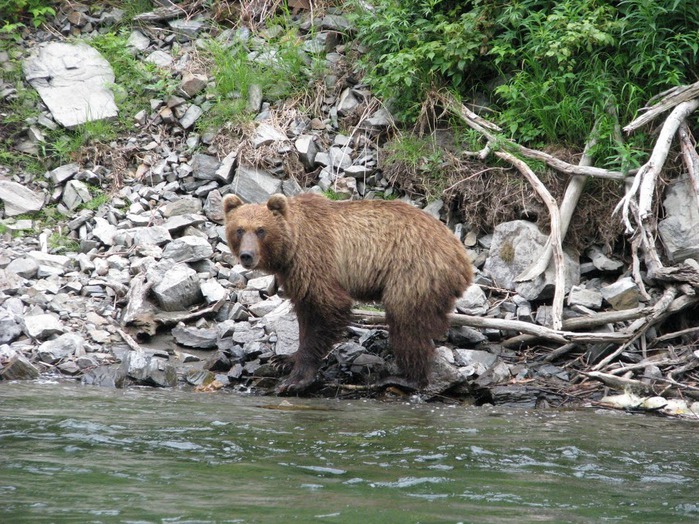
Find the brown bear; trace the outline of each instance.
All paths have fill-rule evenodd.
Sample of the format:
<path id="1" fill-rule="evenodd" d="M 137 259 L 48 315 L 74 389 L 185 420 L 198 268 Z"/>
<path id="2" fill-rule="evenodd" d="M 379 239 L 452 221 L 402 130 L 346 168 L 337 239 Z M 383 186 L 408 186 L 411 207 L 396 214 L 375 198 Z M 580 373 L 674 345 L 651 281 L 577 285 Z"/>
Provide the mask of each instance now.
<path id="1" fill-rule="evenodd" d="M 279 394 L 301 392 L 313 383 L 320 364 L 341 336 L 349 320 L 353 299 L 361 301 L 382 300 L 386 311 L 390 345 L 402 370 L 418 388 L 427 385 L 433 350 L 433 339 L 443 335 L 448 328 L 447 314 L 453 310 L 455 300 L 472 283 L 472 266 L 463 246 L 444 224 L 421 210 L 399 201 L 370 200 L 335 202 L 316 194 L 305 194 L 289 198 L 279 194 L 271 196 L 266 204 L 244 204 L 238 196 L 228 194 L 223 201 L 226 236 L 230 248 L 245 268 L 262 270 L 275 275 L 294 305 L 299 324 L 299 350 L 290 357 L 293 368 L 288 378 L 276 389 Z"/>

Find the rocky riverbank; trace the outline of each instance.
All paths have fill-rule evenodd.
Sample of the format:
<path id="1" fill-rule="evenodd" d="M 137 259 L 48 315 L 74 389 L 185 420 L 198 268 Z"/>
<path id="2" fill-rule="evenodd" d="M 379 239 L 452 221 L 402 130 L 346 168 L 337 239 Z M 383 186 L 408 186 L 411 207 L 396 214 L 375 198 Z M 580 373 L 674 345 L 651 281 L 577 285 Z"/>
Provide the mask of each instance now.
<path id="1" fill-rule="evenodd" d="M 98 386 L 123 387 L 132 384 L 162 387 L 231 388 L 244 393 L 271 393 L 280 376 L 271 359 L 295 351 L 299 334 L 294 315 L 273 278 L 238 266 L 225 243 L 220 205 L 222 195 L 233 192 L 249 202 L 262 202 L 275 193 L 321 192 L 336 198 L 403 198 L 382 170 L 382 144 L 392 131 L 392 118 L 366 87 L 349 76 L 344 44 L 350 26 L 343 14 L 331 11 L 318 16 L 302 9 L 294 20 L 304 38 L 298 52 L 323 58 L 326 69 L 320 103 L 308 110 L 271 103 L 260 89 L 251 89 L 246 103 L 256 116 L 237 139 L 198 129 L 197 122 L 213 107 L 209 89 L 217 79 L 193 57 L 205 38 L 214 38 L 223 45 L 242 39 L 251 44 L 250 60 L 269 60 L 271 51 L 263 36 L 243 29 L 214 31 L 206 10 L 185 18 L 179 9 L 161 9 L 140 16 L 127 41 L 133 55 L 167 71 L 175 81 L 177 92 L 153 100 L 134 116 L 134 133 L 114 139 L 107 147 L 36 176 L 0 164 L 0 199 L 3 203 L 0 266 L 0 380 L 32 379 L 48 373 Z M 696 399 L 697 332 L 687 320 L 697 308 L 692 293 L 668 295 L 667 289 L 640 286 L 630 275 L 628 255 L 589 245 L 582 254 L 566 250 L 564 334 L 534 329 L 549 326 L 555 276 L 552 264 L 542 276 L 523 283 L 516 278 L 539 258 L 548 238 L 533 221 L 517 220 L 499 224 L 490 235 L 454 220 L 452 210 L 438 199 L 410 202 L 450 224 L 478 267 L 476 282 L 458 302 L 452 330 L 439 342 L 431 385 L 422 397 L 524 406 L 575 405 L 598 400 L 606 393 L 603 384 L 640 393 L 624 407 L 644 408 L 648 398 L 669 392 Z M 0 64 L 8 71 L 16 58 L 22 59 L 24 78 L 41 95 L 41 116 L 15 134 L 14 149 L 39 155 L 47 131 L 114 116 L 119 109 L 108 86 L 115 78 L 108 63 L 89 44 L 88 36 L 118 24 L 124 14 L 113 8 L 98 11 L 76 6 L 60 13 L 51 31 L 29 33 L 13 54 L 0 52 Z M 379 318 L 359 304 L 354 325 L 326 361 L 312 394 L 342 396 L 411 394 L 391 377 L 396 371 Z M 670 259 L 699 249 L 696 206 L 676 204 L 687 197 L 679 180 L 666 195 L 667 217 L 661 231 Z M 0 100 L 7 106 L 19 87 L 5 80 L 0 83 Z M 653 405 L 673 413 L 690 413 L 691 404 L 659 403 Z M 49 210 L 58 218 L 45 230 L 36 216 Z M 676 312 L 691 311 L 660 327 L 673 303 Z M 587 335 L 570 335 L 577 318 Z"/>

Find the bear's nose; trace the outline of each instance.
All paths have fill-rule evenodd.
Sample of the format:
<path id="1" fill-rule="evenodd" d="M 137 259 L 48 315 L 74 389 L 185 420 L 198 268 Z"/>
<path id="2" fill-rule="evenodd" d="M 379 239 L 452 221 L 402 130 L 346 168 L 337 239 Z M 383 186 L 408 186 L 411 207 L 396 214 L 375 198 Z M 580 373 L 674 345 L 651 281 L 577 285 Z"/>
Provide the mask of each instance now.
<path id="1" fill-rule="evenodd" d="M 241 252 L 239 256 L 240 261 L 243 266 L 248 267 L 252 265 L 253 261 L 253 254 L 249 252 Z"/>

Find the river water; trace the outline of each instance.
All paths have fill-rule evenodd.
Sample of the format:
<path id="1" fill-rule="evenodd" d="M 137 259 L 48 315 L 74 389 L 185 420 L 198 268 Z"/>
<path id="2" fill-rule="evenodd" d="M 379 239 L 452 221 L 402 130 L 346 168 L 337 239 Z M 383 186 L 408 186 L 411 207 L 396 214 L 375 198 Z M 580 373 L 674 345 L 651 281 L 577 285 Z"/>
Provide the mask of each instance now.
<path id="1" fill-rule="evenodd" d="M 0 522 L 136 522 L 141 523 L 236 522 L 496 522 L 699 522 L 699 423 L 605 411 L 532 411 L 397 402 L 281 399 L 273 397 L 247 397 L 225 392 L 201 393 L 173 390 L 139 389 L 113 390 L 55 382 L 0 383 Z"/>

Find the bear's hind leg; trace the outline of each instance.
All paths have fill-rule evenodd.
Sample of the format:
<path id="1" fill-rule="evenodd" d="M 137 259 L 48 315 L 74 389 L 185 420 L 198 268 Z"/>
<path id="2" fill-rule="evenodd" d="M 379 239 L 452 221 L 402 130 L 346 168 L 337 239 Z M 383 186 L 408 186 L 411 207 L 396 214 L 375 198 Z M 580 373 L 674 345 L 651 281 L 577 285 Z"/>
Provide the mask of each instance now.
<path id="1" fill-rule="evenodd" d="M 418 389 L 427 386 L 435 351 L 433 340 L 447 331 L 448 327 L 446 312 L 423 310 L 410 311 L 409 314 L 397 314 L 387 309 L 387 320 L 389 328 L 390 346 L 403 373 Z"/>

